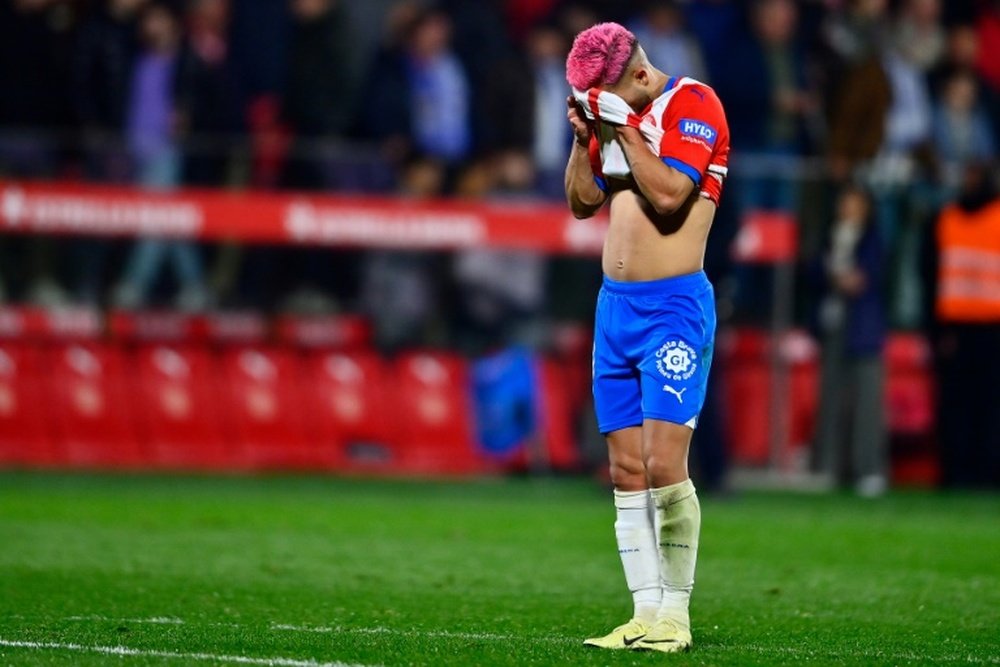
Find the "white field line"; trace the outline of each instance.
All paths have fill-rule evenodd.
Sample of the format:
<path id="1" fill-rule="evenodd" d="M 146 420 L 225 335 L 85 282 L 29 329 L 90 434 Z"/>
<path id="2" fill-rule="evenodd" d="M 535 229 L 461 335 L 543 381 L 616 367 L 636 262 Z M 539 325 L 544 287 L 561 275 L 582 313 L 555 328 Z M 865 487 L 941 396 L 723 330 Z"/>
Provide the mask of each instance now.
<path id="1" fill-rule="evenodd" d="M 0 647 L 42 650 L 56 650 L 107 655 L 138 657 L 152 657 L 192 661 L 254 665 L 266 667 L 364 667 L 340 662 L 321 662 L 288 658 L 260 658 L 193 652 L 181 652 L 137 649 L 121 646 L 94 646 L 71 643 L 19 641 L 8 640 L 0 638 Z"/>
<path id="2" fill-rule="evenodd" d="M 111 618 L 98 615 L 87 615 L 83 616 L 69 616 L 62 620 L 69 621 L 90 621 L 147 624 L 178 625 L 186 624 L 184 620 L 173 617 L 126 618 Z"/>
<path id="3" fill-rule="evenodd" d="M 529 641 L 548 643 L 563 643 L 574 644 L 582 641 L 575 638 L 548 636 L 529 636 L 491 633 L 395 628 L 381 626 L 369 627 L 329 626 L 314 626 L 283 624 L 271 624 L 270 629 L 278 631 L 325 634 L 341 633 L 352 634 L 379 634 L 399 636 L 448 638 L 478 641 Z M 112 623 L 151 624 L 158 625 L 186 625 L 186 621 L 177 617 L 115 618 L 98 615 L 66 616 L 65 621 L 79 622 L 88 621 Z M 196 625 L 237 629 L 245 629 L 246 625 L 229 622 L 204 622 Z"/>
<path id="4" fill-rule="evenodd" d="M 883 652 L 875 650 L 860 650 L 849 647 L 838 647 L 827 650 L 818 650 L 799 647 L 766 647 L 754 644 L 728 644 L 711 646 L 711 650 L 726 652 L 750 652 L 762 655 L 778 655 L 808 659 L 839 658 L 897 661 L 950 663 L 1000 665 L 1000 655 L 980 655 L 964 654 L 929 656 L 911 652 Z M 513 635 L 509 634 L 394 628 L 381 626 L 367 627 L 295 625 L 289 624 L 271 624 L 270 629 L 277 631 L 328 634 L 353 634 L 445 638 L 475 641 L 510 641 L 567 644 L 583 644 L 581 639 L 574 637 Z M 115 618 L 98 615 L 65 617 L 65 621 L 89 621 L 144 624 L 185 625 L 189 622 L 175 617 Z M 348 667 L 341 663 L 319 663 L 306 661 L 278 662 L 269 662 L 265 659 L 234 657 L 233 662 L 242 661 L 246 664 L 254 664 L 296 667 L 300 665 L 304 667 Z M 196 622 L 195 625 L 241 629 L 246 629 L 246 625 L 230 622 Z M 231 660 L 227 657 L 213 657 L 207 654 L 203 659 Z M 135 654 L 157 656 L 160 652 Z M 163 651 L 163 658 L 175 656 Z M 186 657 L 186 654 L 176 654 L 176 657 Z"/>
<path id="5" fill-rule="evenodd" d="M 453 631 L 394 628 L 381 626 L 369 627 L 315 626 L 302 626 L 283 624 L 275 624 L 270 627 L 274 630 L 309 633 L 341 633 L 364 634 L 380 634 L 400 636 L 447 638 L 481 641 L 509 641 L 582 644 L 581 639 L 553 636 L 533 636 Z"/>

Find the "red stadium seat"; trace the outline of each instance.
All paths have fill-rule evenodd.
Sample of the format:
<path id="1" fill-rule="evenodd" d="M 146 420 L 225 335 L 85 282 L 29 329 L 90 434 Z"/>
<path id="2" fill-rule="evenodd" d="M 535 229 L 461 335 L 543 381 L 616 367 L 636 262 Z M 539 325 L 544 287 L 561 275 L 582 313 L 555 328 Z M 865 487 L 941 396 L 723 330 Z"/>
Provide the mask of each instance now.
<path id="1" fill-rule="evenodd" d="M 894 484 L 932 486 L 940 482 L 941 472 L 935 436 L 936 397 L 930 346 L 925 338 L 917 334 L 898 333 L 888 336 L 885 353 L 887 378 L 885 392 L 888 429 L 890 433 L 892 456 L 892 476 Z"/>
<path id="2" fill-rule="evenodd" d="M 885 354 L 887 370 L 887 383 L 886 394 L 889 430 L 894 433 L 914 435 L 928 434 L 933 430 L 935 409 L 934 396 L 934 386 L 931 370 L 929 345 L 923 337 L 913 334 L 892 334 L 887 341 Z"/>
<path id="3" fill-rule="evenodd" d="M 731 456 L 737 464 L 762 465 L 771 461 L 771 450 L 773 397 L 772 338 L 769 332 L 750 329 L 732 329 L 720 335 L 716 356 L 717 371 L 721 376 L 725 410 L 724 426 Z M 786 375 L 787 396 L 783 400 L 786 451 L 782 453 L 781 465 L 792 465 L 805 456 L 803 450 L 813 440 L 818 408 L 819 366 L 819 349 L 813 338 L 803 331 L 791 330 L 781 337 L 778 348 Z"/>
<path id="4" fill-rule="evenodd" d="M 139 467 L 149 462 L 139 446 L 130 410 L 129 394 L 134 388 L 126 377 L 130 373 L 124 353 L 119 347 L 96 341 L 69 341 L 52 345 L 49 352 L 50 370 L 46 390 L 48 405 L 55 429 L 59 462 L 74 466 L 97 467 Z"/>
<path id="5" fill-rule="evenodd" d="M 307 427 L 300 361 L 292 351 L 260 345 L 230 345 L 221 350 L 223 413 L 227 418 L 231 435 L 242 447 L 241 463 L 254 468 L 305 469 L 331 466 L 335 457 L 333 452 L 321 445 Z"/>
<path id="6" fill-rule="evenodd" d="M 225 469 L 238 464 L 237 451 L 234 444 L 225 437 L 220 416 L 220 386 L 216 360 L 204 346 L 185 344 L 163 344 L 147 343 L 138 345 L 132 353 L 133 371 L 137 384 L 133 397 L 139 432 L 154 466 L 174 469 Z"/>
<path id="7" fill-rule="evenodd" d="M 391 379 L 386 364 L 373 352 L 314 351 L 304 354 L 302 375 L 306 390 L 305 397 L 321 446 L 330 453 L 330 463 L 336 470 L 353 471 L 376 471 L 392 466 L 394 462 L 394 435 L 392 413 L 393 408 L 388 395 Z"/>
<path id="8" fill-rule="evenodd" d="M 549 466 L 556 470 L 576 470 L 580 464 L 579 451 L 574 433 L 574 425 L 570 384 L 567 380 L 571 375 L 563 365 L 551 359 L 541 359 L 537 363 L 539 413 L 540 417 L 540 434 Z"/>
<path id="9" fill-rule="evenodd" d="M 789 426 L 788 441 L 791 447 L 802 450 L 810 445 L 814 439 L 819 407 L 820 365 L 820 351 L 818 343 L 808 334 L 800 330 L 791 330 L 782 339 L 782 357 L 788 369 L 788 390 Z"/>
<path id="10" fill-rule="evenodd" d="M 484 471 L 484 464 L 475 445 L 471 420 L 473 415 L 467 365 L 464 359 L 456 355 L 440 352 L 415 352 L 401 355 L 394 364 L 392 378 L 393 411 L 390 417 L 396 425 L 399 458 L 396 468 L 403 472 L 431 474 L 465 474 Z"/>
<path id="11" fill-rule="evenodd" d="M 55 462 L 52 440 L 49 429 L 49 405 L 43 382 L 48 375 L 43 352 L 38 346 L 30 343 L 13 341 L 0 341 L 0 466 L 15 465 L 38 466 L 50 465 Z"/>
<path id="12" fill-rule="evenodd" d="M 717 354 L 718 369 L 724 376 L 723 386 L 725 413 L 724 423 L 727 442 L 734 462 L 745 464 L 762 464 L 767 462 L 770 454 L 770 392 L 769 339 L 766 332 L 750 330 L 731 330 L 720 336 Z"/>

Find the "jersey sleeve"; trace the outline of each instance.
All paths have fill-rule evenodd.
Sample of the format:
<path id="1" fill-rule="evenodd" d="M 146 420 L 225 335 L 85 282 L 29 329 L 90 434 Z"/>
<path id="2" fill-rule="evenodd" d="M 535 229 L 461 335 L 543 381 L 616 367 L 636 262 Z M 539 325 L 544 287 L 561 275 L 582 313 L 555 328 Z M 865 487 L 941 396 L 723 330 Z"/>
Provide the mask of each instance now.
<path id="1" fill-rule="evenodd" d="M 659 154 L 664 163 L 686 175 L 698 186 L 702 185 L 710 164 L 728 141 L 728 130 L 722 106 L 713 90 L 703 85 L 692 85 L 679 90 L 664 111 L 662 119 L 663 134 Z"/>
<path id="2" fill-rule="evenodd" d="M 600 146 L 600 140 L 595 132 L 592 132 L 589 139 L 588 148 L 588 156 L 595 183 L 601 191 L 607 194 L 608 190 L 607 182 L 604 176 Z"/>

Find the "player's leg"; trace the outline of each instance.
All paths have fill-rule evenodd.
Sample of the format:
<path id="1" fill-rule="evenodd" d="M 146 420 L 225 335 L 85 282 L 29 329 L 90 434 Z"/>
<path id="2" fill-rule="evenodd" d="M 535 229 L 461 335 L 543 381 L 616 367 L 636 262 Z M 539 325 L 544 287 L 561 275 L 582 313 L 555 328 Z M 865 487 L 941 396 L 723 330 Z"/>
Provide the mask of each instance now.
<path id="1" fill-rule="evenodd" d="M 655 511 L 655 523 L 659 552 L 659 571 L 662 584 L 661 603 L 655 623 L 644 638 L 636 644 L 636 648 L 669 652 L 686 651 L 691 645 L 689 603 L 693 587 L 700 529 L 700 508 L 695 489 L 688 475 L 688 454 L 693 431 L 689 426 L 648 418 L 643 425 L 643 455 Z"/>
<path id="2" fill-rule="evenodd" d="M 712 356 L 712 335 L 714 331 L 714 311 L 699 332 L 684 332 L 660 346 L 642 366 L 641 387 L 644 419 L 643 428 L 643 456 L 654 509 L 660 562 L 661 604 L 655 624 L 635 648 L 668 652 L 686 651 L 692 643 L 688 608 L 693 586 L 700 531 L 700 505 L 688 472 L 688 456 L 692 435 L 704 402 Z"/>
<path id="3" fill-rule="evenodd" d="M 627 305 L 619 296 L 607 294 L 603 289 L 598 299 L 595 333 L 593 374 L 594 404 L 600 430 L 607 438 L 616 512 L 615 531 L 618 549 L 628 586 L 633 596 L 633 619 L 619 626 L 606 635 L 585 640 L 586 645 L 602 648 L 623 649 L 644 635 L 658 608 L 660 591 L 658 553 L 642 454 L 642 415 L 640 382 L 633 367 L 621 353 L 619 325 Z"/>
<path id="4" fill-rule="evenodd" d="M 634 426 L 617 430 L 607 435 L 611 477 L 614 488 L 616 515 L 615 530 L 617 545 L 627 584 L 633 599 L 633 618 L 604 636 L 585 640 L 585 645 L 601 648 L 624 649 L 643 637 L 654 621 L 659 609 L 661 591 L 658 549 L 642 455 L 642 427 Z"/>

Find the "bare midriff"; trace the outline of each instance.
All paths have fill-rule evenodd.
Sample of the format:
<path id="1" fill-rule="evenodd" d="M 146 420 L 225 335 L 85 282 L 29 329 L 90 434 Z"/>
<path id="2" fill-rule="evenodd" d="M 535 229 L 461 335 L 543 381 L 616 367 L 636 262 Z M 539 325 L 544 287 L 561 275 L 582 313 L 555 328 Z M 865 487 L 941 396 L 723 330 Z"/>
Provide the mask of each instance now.
<path id="1" fill-rule="evenodd" d="M 603 249 L 602 266 L 604 274 L 615 280 L 631 282 L 655 280 L 698 272 L 703 268 L 707 238 L 717 208 L 713 202 L 699 195 L 697 188 L 685 203 L 674 213 L 664 216 L 658 214 L 641 193 L 633 182 L 620 182 L 620 187 L 613 190 L 610 200 L 610 225 Z"/>

